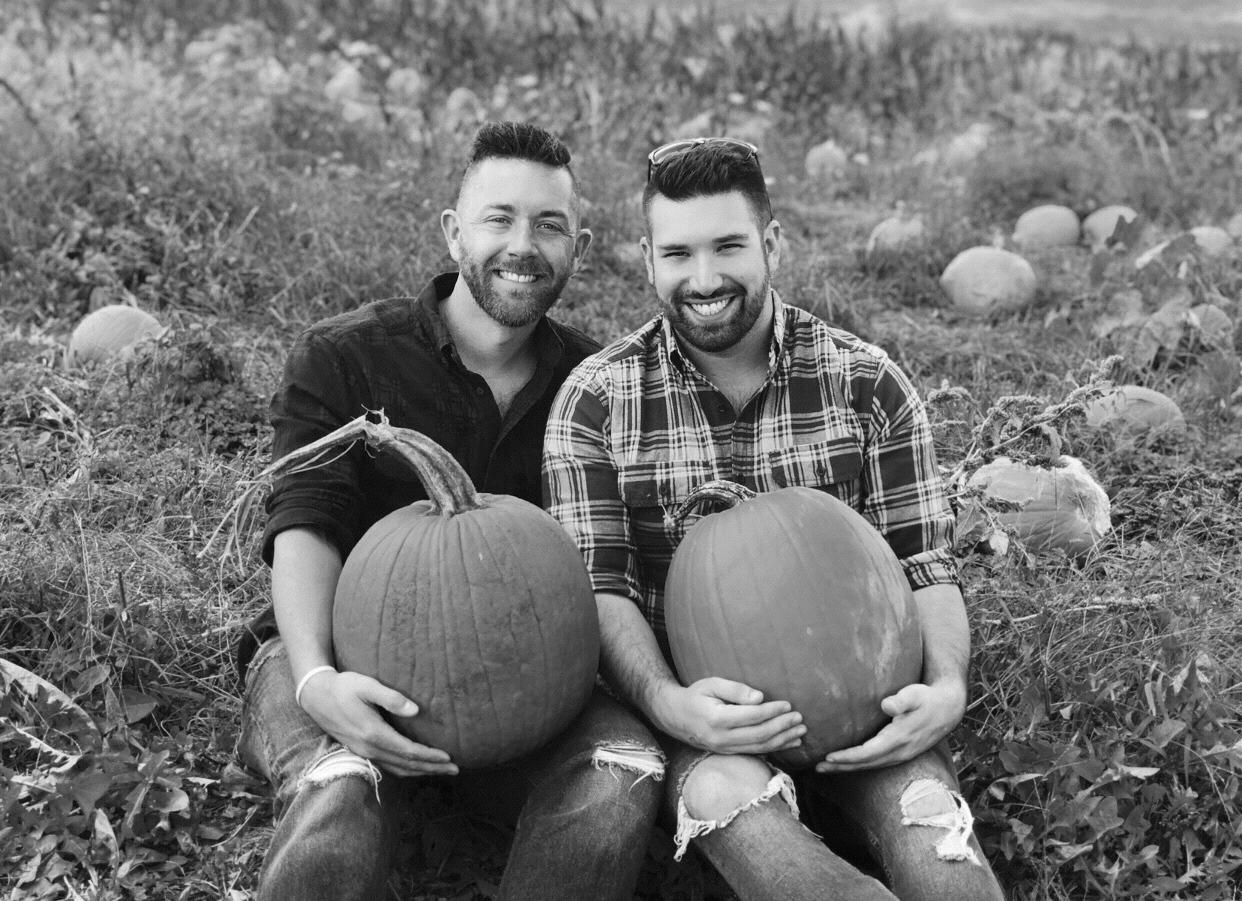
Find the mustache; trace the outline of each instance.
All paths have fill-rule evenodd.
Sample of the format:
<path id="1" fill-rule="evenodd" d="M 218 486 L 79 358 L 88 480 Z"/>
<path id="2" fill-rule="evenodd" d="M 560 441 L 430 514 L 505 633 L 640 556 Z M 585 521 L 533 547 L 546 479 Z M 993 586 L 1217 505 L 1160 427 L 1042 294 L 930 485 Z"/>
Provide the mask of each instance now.
<path id="1" fill-rule="evenodd" d="M 550 277 L 551 273 L 550 267 L 531 262 L 511 262 L 495 262 L 487 268 L 492 271 L 501 270 L 524 276 Z"/>

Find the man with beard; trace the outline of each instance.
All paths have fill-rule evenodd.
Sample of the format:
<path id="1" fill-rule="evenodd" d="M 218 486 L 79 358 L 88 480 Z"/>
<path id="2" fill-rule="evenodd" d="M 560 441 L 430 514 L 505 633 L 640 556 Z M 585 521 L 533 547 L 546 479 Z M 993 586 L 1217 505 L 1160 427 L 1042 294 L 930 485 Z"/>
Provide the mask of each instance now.
<path id="1" fill-rule="evenodd" d="M 603 677 L 654 724 L 669 759 L 667 810 L 680 858 L 691 839 L 743 899 L 997 899 L 1002 893 L 977 844 L 944 739 L 965 714 L 969 629 L 950 546 L 953 519 L 937 469 L 926 413 L 909 381 L 883 351 L 782 302 L 770 283 L 780 255 L 780 226 L 773 216 L 755 146 L 724 137 L 673 142 L 649 154 L 642 250 L 662 315 L 584 362 L 568 377 L 550 413 L 545 440 L 544 480 L 549 509 L 569 530 L 586 558 L 600 609 Z M 688 525 L 668 516 L 697 485 L 724 478 L 761 492 L 797 484 L 828 491 L 864 514 L 894 549 L 916 598 L 924 647 L 922 681 L 902 688 L 880 703 L 890 721 L 873 739 L 834 753 L 795 780 L 769 764 L 762 755 L 798 746 L 806 728 L 788 702 L 736 681 L 708 677 L 683 687 L 674 675 L 663 620 L 663 587 L 669 563 Z M 917 783 L 924 824 L 903 820 L 907 789 Z M 866 847 L 845 848 L 839 840 L 853 836 Z M 826 843 L 802 825 L 801 818 L 831 841 Z M 854 864 L 881 874 L 883 884 Z"/>
<path id="2" fill-rule="evenodd" d="M 482 127 L 474 141 L 455 205 L 441 215 L 443 234 L 460 272 L 437 276 L 418 296 L 384 299 L 316 324 L 296 340 L 272 405 L 275 457 L 309 443 L 368 410 L 385 410 L 392 424 L 421 431 L 451 452 L 482 492 L 514 495 L 538 504 L 540 455 L 547 412 L 560 384 L 575 364 L 599 347 L 587 337 L 544 316 L 584 257 L 592 236 L 579 224 L 579 199 L 568 150 L 557 138 L 529 124 L 495 123 Z M 270 498 L 262 552 L 272 568 L 273 607 L 250 627 L 239 656 L 246 679 L 240 757 L 276 787 L 279 820 L 260 877 L 260 899 L 373 899 L 384 897 L 396 826 L 409 779 L 455 777 L 458 768 L 444 751 L 416 743 L 391 727 L 383 715 L 417 716 L 417 704 L 366 675 L 334 669 L 331 631 L 333 596 L 344 558 L 365 531 L 390 511 L 427 497 L 420 483 L 388 459 L 356 448 L 331 463 L 278 481 Z M 631 713 L 598 691 L 564 734 L 502 775 L 526 794 L 498 897 L 518 899 L 630 899 L 658 804 L 663 758 L 650 733 Z"/>

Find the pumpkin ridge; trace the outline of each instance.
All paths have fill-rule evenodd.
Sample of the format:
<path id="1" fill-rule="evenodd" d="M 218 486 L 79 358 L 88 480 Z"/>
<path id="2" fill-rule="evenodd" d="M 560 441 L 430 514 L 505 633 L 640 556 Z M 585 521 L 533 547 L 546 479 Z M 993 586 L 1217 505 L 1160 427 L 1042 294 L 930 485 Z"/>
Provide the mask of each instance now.
<path id="1" fill-rule="evenodd" d="M 519 694 L 524 695 L 526 673 L 523 665 L 521 642 L 517 633 L 514 629 L 514 609 L 511 605 L 506 621 L 508 634 L 516 653 Z M 538 615 L 539 611 L 529 583 L 524 580 L 522 587 L 530 602 L 531 616 L 542 647 L 546 647 L 544 640 L 543 625 Z M 496 529 L 497 537 L 502 537 L 513 559 L 522 559 L 522 554 L 514 538 L 514 534 L 506 522 Z"/>
<path id="2" fill-rule="evenodd" d="M 791 534 L 788 524 L 784 521 L 784 517 L 770 515 L 770 511 L 764 511 L 769 513 L 768 519 L 778 527 L 784 535 L 787 546 L 793 550 L 797 564 L 801 567 L 806 567 L 806 571 L 815 572 L 814 561 L 807 561 L 802 555 L 800 545 L 795 536 Z M 778 655 L 783 674 L 783 684 L 793 686 L 798 684 L 794 679 L 793 674 L 790 670 L 787 655 Z M 767 620 L 770 624 L 777 647 L 783 644 L 778 624 L 778 618 L 769 616 Z M 791 753 L 801 752 L 801 745 L 796 749 L 791 749 Z M 796 701 L 792 698 L 784 700 L 789 700 L 792 706 Z"/>

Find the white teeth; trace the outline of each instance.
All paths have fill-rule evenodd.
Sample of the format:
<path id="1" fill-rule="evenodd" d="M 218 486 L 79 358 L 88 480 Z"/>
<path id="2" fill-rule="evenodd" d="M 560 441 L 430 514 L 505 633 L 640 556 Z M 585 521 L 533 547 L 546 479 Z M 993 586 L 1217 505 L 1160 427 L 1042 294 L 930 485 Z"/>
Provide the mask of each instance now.
<path id="1" fill-rule="evenodd" d="M 520 283 L 531 283 L 537 278 L 533 275 L 516 273 L 504 270 L 497 270 L 497 275 L 502 279 Z"/>
<path id="2" fill-rule="evenodd" d="M 693 305 L 693 309 L 700 315 L 707 316 L 712 316 L 721 312 L 728 304 L 730 298 L 725 299 L 710 303 Z"/>

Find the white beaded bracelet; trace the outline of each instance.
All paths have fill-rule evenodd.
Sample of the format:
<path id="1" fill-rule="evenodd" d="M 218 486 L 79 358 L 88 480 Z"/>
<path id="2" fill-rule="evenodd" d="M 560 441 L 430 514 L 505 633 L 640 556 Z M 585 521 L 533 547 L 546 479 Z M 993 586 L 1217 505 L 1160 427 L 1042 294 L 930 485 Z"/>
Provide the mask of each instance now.
<path id="1" fill-rule="evenodd" d="M 321 665 L 311 669 L 304 674 L 298 683 L 295 690 L 295 702 L 301 708 L 301 698 L 304 688 L 312 677 L 320 673 L 330 671 L 336 673 L 336 668 L 330 665 Z"/>

